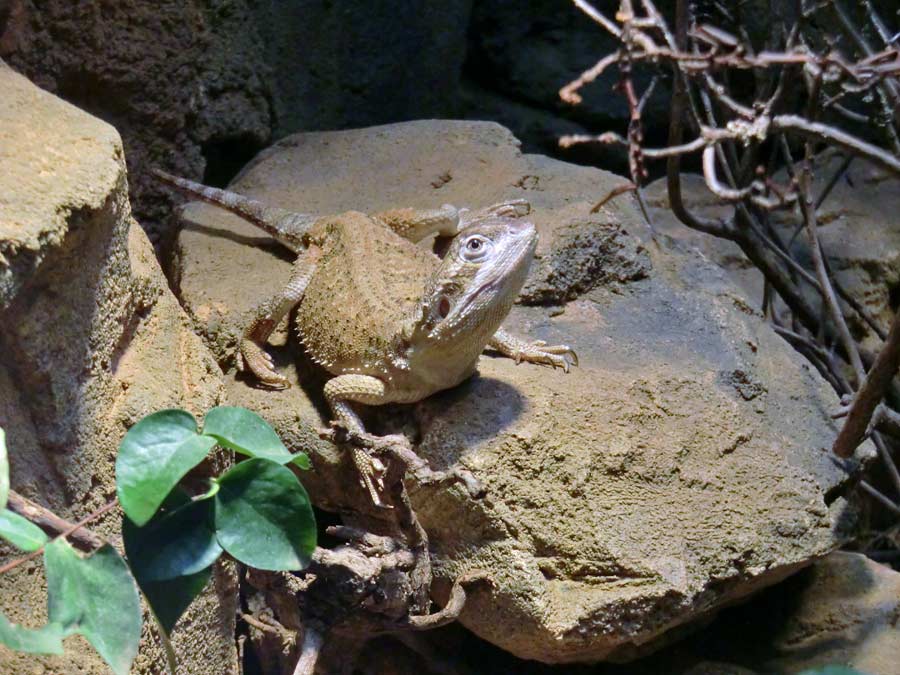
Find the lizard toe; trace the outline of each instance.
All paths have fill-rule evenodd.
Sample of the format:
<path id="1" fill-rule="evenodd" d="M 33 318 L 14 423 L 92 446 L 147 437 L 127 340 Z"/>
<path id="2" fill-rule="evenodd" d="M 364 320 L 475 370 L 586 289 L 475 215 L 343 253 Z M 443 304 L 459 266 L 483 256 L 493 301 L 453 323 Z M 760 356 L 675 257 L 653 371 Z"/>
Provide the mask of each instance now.
<path id="1" fill-rule="evenodd" d="M 554 368 L 562 368 L 567 374 L 571 367 L 578 365 L 578 358 L 574 351 L 568 345 L 547 345 L 546 341 L 536 340 L 514 356 L 516 363 L 523 361 L 541 365 L 548 365 Z"/>
<path id="2" fill-rule="evenodd" d="M 269 386 L 279 388 L 288 388 L 290 384 L 287 378 L 275 371 L 273 358 L 255 343 L 249 340 L 243 340 L 241 345 L 239 362 L 244 366 L 240 370 L 249 370 L 262 383 Z"/>

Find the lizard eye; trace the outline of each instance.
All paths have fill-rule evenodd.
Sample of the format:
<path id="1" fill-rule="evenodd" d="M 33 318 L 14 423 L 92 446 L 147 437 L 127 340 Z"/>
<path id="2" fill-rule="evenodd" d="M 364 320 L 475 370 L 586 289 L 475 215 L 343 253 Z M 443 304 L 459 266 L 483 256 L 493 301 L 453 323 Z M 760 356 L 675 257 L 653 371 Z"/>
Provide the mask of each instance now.
<path id="1" fill-rule="evenodd" d="M 464 241 L 460 251 L 460 256 L 464 261 L 473 262 L 483 259 L 488 253 L 492 246 L 492 242 L 488 239 L 480 235 L 471 235 Z"/>

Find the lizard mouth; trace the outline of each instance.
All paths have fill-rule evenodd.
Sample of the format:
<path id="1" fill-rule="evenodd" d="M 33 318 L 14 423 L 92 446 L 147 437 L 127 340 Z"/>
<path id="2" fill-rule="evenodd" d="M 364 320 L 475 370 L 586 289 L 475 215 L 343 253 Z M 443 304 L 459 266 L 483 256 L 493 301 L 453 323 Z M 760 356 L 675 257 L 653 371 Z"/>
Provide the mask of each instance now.
<path id="1" fill-rule="evenodd" d="M 465 312 L 483 293 L 496 289 L 500 284 L 500 277 L 498 276 L 485 282 L 476 288 L 474 292 L 467 298 L 465 302 L 458 306 L 456 313 L 460 313 Z"/>

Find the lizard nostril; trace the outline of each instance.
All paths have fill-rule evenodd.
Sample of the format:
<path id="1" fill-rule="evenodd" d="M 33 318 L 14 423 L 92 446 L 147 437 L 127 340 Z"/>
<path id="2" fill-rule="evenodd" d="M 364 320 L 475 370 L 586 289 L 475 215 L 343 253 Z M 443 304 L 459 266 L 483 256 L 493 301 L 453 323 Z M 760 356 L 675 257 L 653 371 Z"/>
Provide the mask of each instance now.
<path id="1" fill-rule="evenodd" d="M 445 318 L 449 315 L 451 307 L 450 300 L 445 296 L 441 296 L 438 306 L 438 313 L 441 319 Z"/>

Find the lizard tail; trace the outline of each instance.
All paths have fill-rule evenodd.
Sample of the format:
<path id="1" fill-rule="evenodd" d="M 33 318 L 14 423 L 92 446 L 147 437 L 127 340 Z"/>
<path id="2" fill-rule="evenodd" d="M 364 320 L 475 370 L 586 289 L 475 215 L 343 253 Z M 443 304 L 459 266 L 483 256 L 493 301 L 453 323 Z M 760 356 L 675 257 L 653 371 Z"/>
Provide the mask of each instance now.
<path id="1" fill-rule="evenodd" d="M 315 216 L 298 213 L 266 205 L 258 201 L 237 193 L 208 186 L 180 177 L 168 173 L 159 169 L 152 169 L 152 173 L 164 183 L 187 195 L 227 210 L 265 231 L 277 240 L 293 250 L 298 251 L 306 247 L 302 237 L 317 220 Z"/>

